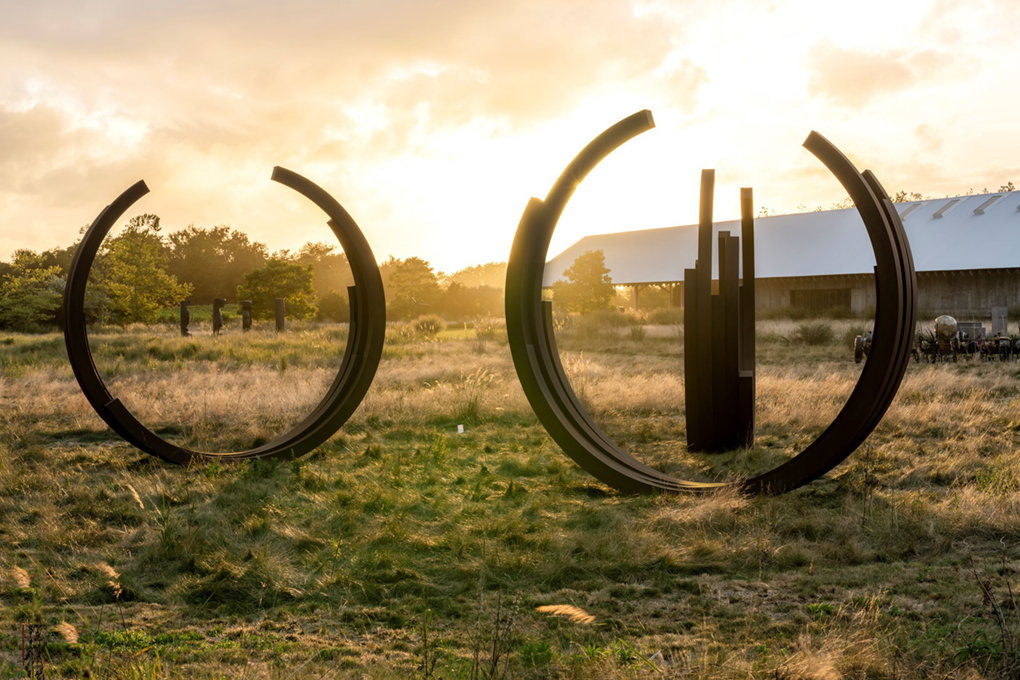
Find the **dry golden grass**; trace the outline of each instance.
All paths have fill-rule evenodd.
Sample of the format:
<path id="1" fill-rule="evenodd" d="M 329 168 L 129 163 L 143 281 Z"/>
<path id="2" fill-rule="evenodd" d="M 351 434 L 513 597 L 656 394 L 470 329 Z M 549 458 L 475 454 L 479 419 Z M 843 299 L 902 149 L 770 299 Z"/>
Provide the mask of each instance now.
<path id="1" fill-rule="evenodd" d="M 77 653 L 52 648 L 51 673 L 144 677 L 409 677 L 423 656 L 422 613 L 431 608 L 442 677 L 462 677 L 483 637 L 483 660 L 495 630 L 496 602 L 522 596 L 507 663 L 514 677 L 652 677 L 703 678 L 839 678 L 1010 677 L 1016 657 L 1008 635 L 1020 635 L 1020 619 L 1007 607 L 1004 629 L 977 583 L 986 581 L 997 602 L 1009 602 L 1020 572 L 1020 378 L 1016 364 L 911 365 L 896 401 L 865 447 L 825 478 L 782 498 L 745 498 L 729 490 L 698 497 L 628 497 L 615 494 L 566 460 L 537 423 L 522 393 L 505 344 L 464 339 L 389 342 L 373 388 L 348 425 L 316 453 L 292 464 L 167 466 L 141 455 L 112 436 L 78 391 L 56 336 L 15 336 L 0 352 L 0 568 L 9 575 L 0 594 L 0 627 L 12 630 L 39 615 L 54 644 L 74 644 L 61 626 L 75 622 Z M 682 329 L 663 327 L 641 339 L 622 331 L 593 339 L 560 333 L 563 362 L 577 392 L 606 432 L 645 461 L 697 479 L 738 479 L 796 454 L 832 421 L 860 373 L 841 337 L 858 322 L 834 322 L 834 343 L 813 347 L 791 344 L 798 324 L 769 321 L 759 326 L 758 437 L 753 449 L 717 456 L 691 455 L 684 447 Z M 343 351 L 344 328 L 307 324 L 287 332 L 178 339 L 172 329 L 133 328 L 94 335 L 94 352 L 113 392 L 148 424 L 176 442 L 210 450 L 248 446 L 298 422 L 321 396 Z M 13 642 L 0 643 L 0 675 L 17 666 Z M 595 620 L 582 627 L 566 615 L 565 605 Z"/>
<path id="2" fill-rule="evenodd" d="M 595 617 L 581 609 L 572 605 L 561 604 L 559 605 L 543 605 L 535 608 L 536 611 L 550 615 L 563 617 L 575 623 L 584 624 L 591 624 L 595 622 Z"/>

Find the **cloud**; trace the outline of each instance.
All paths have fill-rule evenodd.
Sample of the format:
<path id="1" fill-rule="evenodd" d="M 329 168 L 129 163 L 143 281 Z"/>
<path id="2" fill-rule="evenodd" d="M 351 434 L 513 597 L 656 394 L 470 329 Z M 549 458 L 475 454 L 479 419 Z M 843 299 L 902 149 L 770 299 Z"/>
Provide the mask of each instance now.
<path id="1" fill-rule="evenodd" d="M 0 220 L 11 220 L 31 209 L 35 221 L 52 224 L 78 214 L 74 228 L 94 214 L 98 205 L 143 176 L 156 188 L 180 190 L 179 213 L 191 208 L 194 219 L 244 205 L 246 196 L 230 185 L 279 163 L 318 169 L 317 179 L 342 180 L 355 191 L 369 194 L 377 189 L 363 186 L 367 169 L 409 157 L 425 158 L 443 153 L 431 140 L 470 129 L 480 138 L 526 131 L 574 109 L 593 92 L 653 81 L 677 30 L 651 17 L 637 17 L 628 1 L 603 2 L 522 0 L 501 3 L 394 0 L 366 3 L 301 0 L 288 3 L 188 0 L 172 3 L 70 1 L 26 3 L 8 8 L 0 28 L 0 142 L 7 160 L 0 160 Z M 690 101 L 704 77 L 691 68 L 670 78 L 679 101 Z"/>
<path id="2" fill-rule="evenodd" d="M 818 129 L 873 166 L 889 187 L 925 191 L 942 181 L 928 168 L 922 178 L 891 162 L 917 157 L 931 164 L 936 150 L 945 180 L 982 176 L 1002 158 L 1018 156 L 1011 117 L 1019 96 L 1008 86 L 1020 50 L 1000 12 L 1011 5 L 954 8 L 950 0 L 935 0 L 919 8 L 892 8 L 885 26 L 868 25 L 865 10 L 835 23 L 819 3 L 695 2 L 691 0 L 508 0 L 499 2 L 382 0 L 376 2 L 195 0 L 159 3 L 118 0 L 43 0 L 6 6 L 0 33 L 0 259 L 17 247 L 42 248 L 72 242 L 79 227 L 126 187 L 143 177 L 153 189 L 137 209 L 160 214 L 167 229 L 228 223 L 277 249 L 328 236 L 319 213 L 267 180 L 272 165 L 288 166 L 331 190 L 365 228 L 378 257 L 420 255 L 444 269 L 505 257 L 526 196 L 542 194 L 572 155 L 607 125 L 641 108 L 652 107 L 659 129 L 622 149 L 585 183 L 601 187 L 588 206 L 576 200 L 557 234 L 618 230 L 621 223 L 660 226 L 696 210 L 696 194 L 674 193 L 671 185 L 705 167 L 730 168 L 771 207 L 826 204 L 841 198 L 838 185 L 799 145 L 808 129 Z M 662 176 L 662 188 L 646 177 Z"/>
<path id="3" fill-rule="evenodd" d="M 697 106 L 697 93 L 700 88 L 709 81 L 708 72 L 691 59 L 684 59 L 678 66 L 666 75 L 661 77 L 658 87 L 668 92 L 667 99 L 676 109 L 687 115 L 692 114 Z"/>
<path id="4" fill-rule="evenodd" d="M 923 150 L 936 152 L 941 150 L 944 139 L 943 135 L 933 126 L 929 124 L 920 124 L 915 128 L 914 135 L 916 140 Z"/>
<path id="5" fill-rule="evenodd" d="M 807 54 L 807 65 L 809 72 L 808 92 L 813 96 L 825 97 L 837 104 L 854 109 L 860 109 L 876 97 L 909 89 L 922 82 L 937 77 L 949 67 L 953 60 L 947 53 L 929 49 L 910 53 L 903 50 L 867 51 L 841 47 L 826 38 L 812 45 Z"/>

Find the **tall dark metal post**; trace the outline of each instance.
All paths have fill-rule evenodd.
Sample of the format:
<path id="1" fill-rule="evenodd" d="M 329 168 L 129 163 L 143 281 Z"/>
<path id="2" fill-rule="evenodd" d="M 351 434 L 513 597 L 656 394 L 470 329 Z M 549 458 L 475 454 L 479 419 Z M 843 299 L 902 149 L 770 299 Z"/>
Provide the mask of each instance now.
<path id="1" fill-rule="evenodd" d="M 190 308 L 189 310 L 190 300 L 185 300 L 180 303 L 180 329 L 182 337 L 190 337 L 189 324 L 190 326 Z"/>
<path id="2" fill-rule="evenodd" d="M 741 208 L 742 276 L 739 299 L 740 310 L 738 340 L 739 369 L 738 376 L 738 427 L 743 428 L 745 432 L 743 436 L 749 444 L 753 441 L 755 424 L 756 356 L 756 335 L 754 226 L 753 192 L 751 188 L 742 188 L 740 195 Z"/>
<path id="3" fill-rule="evenodd" d="M 252 300 L 241 300 L 242 314 L 242 330 L 245 332 L 250 331 L 252 327 Z"/>
<path id="4" fill-rule="evenodd" d="M 276 329 L 279 333 L 285 330 L 285 298 L 274 298 L 274 306 Z"/>
<path id="5" fill-rule="evenodd" d="M 695 264 L 696 275 L 695 294 L 696 304 L 694 314 L 697 319 L 694 357 L 701 357 L 706 363 L 697 364 L 693 369 L 699 373 L 698 382 L 699 392 L 695 395 L 686 394 L 688 405 L 695 398 L 695 416 L 699 421 L 700 439 L 694 448 L 704 448 L 704 443 L 714 440 L 714 423 L 709 416 L 713 401 L 713 388 L 711 359 L 713 327 L 712 308 L 712 240 L 715 170 L 706 169 L 702 171 L 699 203 L 698 258 Z"/>
<path id="6" fill-rule="evenodd" d="M 212 330 L 214 336 L 218 336 L 223 326 L 222 308 L 226 303 L 226 299 L 222 298 L 215 298 L 213 302 L 212 321 Z"/>
<path id="7" fill-rule="evenodd" d="M 750 193 L 742 192 L 742 236 L 746 239 L 743 254 L 745 276 L 742 284 L 740 274 L 740 239 L 722 231 L 718 236 L 718 291 L 712 293 L 712 214 L 714 170 L 703 170 L 698 236 L 698 256 L 694 270 L 685 270 L 685 292 L 686 296 L 685 323 L 686 416 L 688 449 L 695 451 L 722 451 L 750 445 L 753 441 L 754 421 L 754 339 L 753 292 L 746 291 L 754 286 L 753 219 L 750 215 Z"/>

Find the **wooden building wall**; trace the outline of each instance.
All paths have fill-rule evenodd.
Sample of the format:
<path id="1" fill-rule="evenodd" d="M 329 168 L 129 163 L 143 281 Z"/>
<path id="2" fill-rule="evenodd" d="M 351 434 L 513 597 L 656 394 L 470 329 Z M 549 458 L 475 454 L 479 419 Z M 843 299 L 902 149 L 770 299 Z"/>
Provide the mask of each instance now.
<path id="1" fill-rule="evenodd" d="M 976 270 L 953 272 L 923 272 L 918 274 L 919 303 L 918 308 L 921 313 L 938 314 L 946 313 L 961 317 L 969 315 L 974 319 L 990 318 L 991 306 L 1005 306 L 1012 310 L 1020 309 L 1020 269 L 1004 270 Z"/>
<path id="2" fill-rule="evenodd" d="M 951 314 L 962 319 L 980 319 L 989 317 L 992 306 L 1003 306 L 1020 311 L 1020 269 L 998 269 L 949 272 L 918 272 L 919 312 L 925 315 Z M 843 299 L 836 295 L 826 297 L 825 292 L 849 290 L 851 311 L 859 315 L 875 309 L 876 297 L 873 275 L 848 275 L 844 276 L 801 277 L 758 279 L 756 283 L 756 306 L 759 311 L 771 311 L 792 307 L 792 291 L 817 291 L 813 294 L 797 296 L 802 300 Z M 683 283 L 677 283 L 673 290 L 673 305 L 680 308 L 683 304 Z"/>

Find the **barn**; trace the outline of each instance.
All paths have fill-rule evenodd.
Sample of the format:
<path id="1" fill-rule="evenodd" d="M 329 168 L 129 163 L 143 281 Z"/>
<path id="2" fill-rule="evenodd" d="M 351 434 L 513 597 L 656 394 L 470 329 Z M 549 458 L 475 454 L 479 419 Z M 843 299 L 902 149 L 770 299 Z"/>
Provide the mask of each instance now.
<path id="1" fill-rule="evenodd" d="M 1020 309 L 1020 191 L 896 203 L 896 208 L 905 227 L 918 274 L 919 308 L 922 317 L 945 313 L 972 319 L 989 318 L 992 306 Z M 792 309 L 820 310 L 847 309 L 863 315 L 874 309 L 876 300 L 873 269 L 876 264 L 867 233 L 856 208 L 755 218 L 756 299 L 758 312 Z M 543 286 L 552 286 L 576 258 L 587 251 L 602 249 L 614 285 L 629 287 L 637 310 L 640 288 L 652 285 L 667 287 L 671 306 L 682 307 L 684 268 L 693 268 L 697 250 L 697 224 L 595 235 L 584 237 L 547 262 Z M 739 220 L 715 223 L 713 231 L 740 235 Z M 713 237 L 713 277 L 717 276 L 717 239 Z"/>

